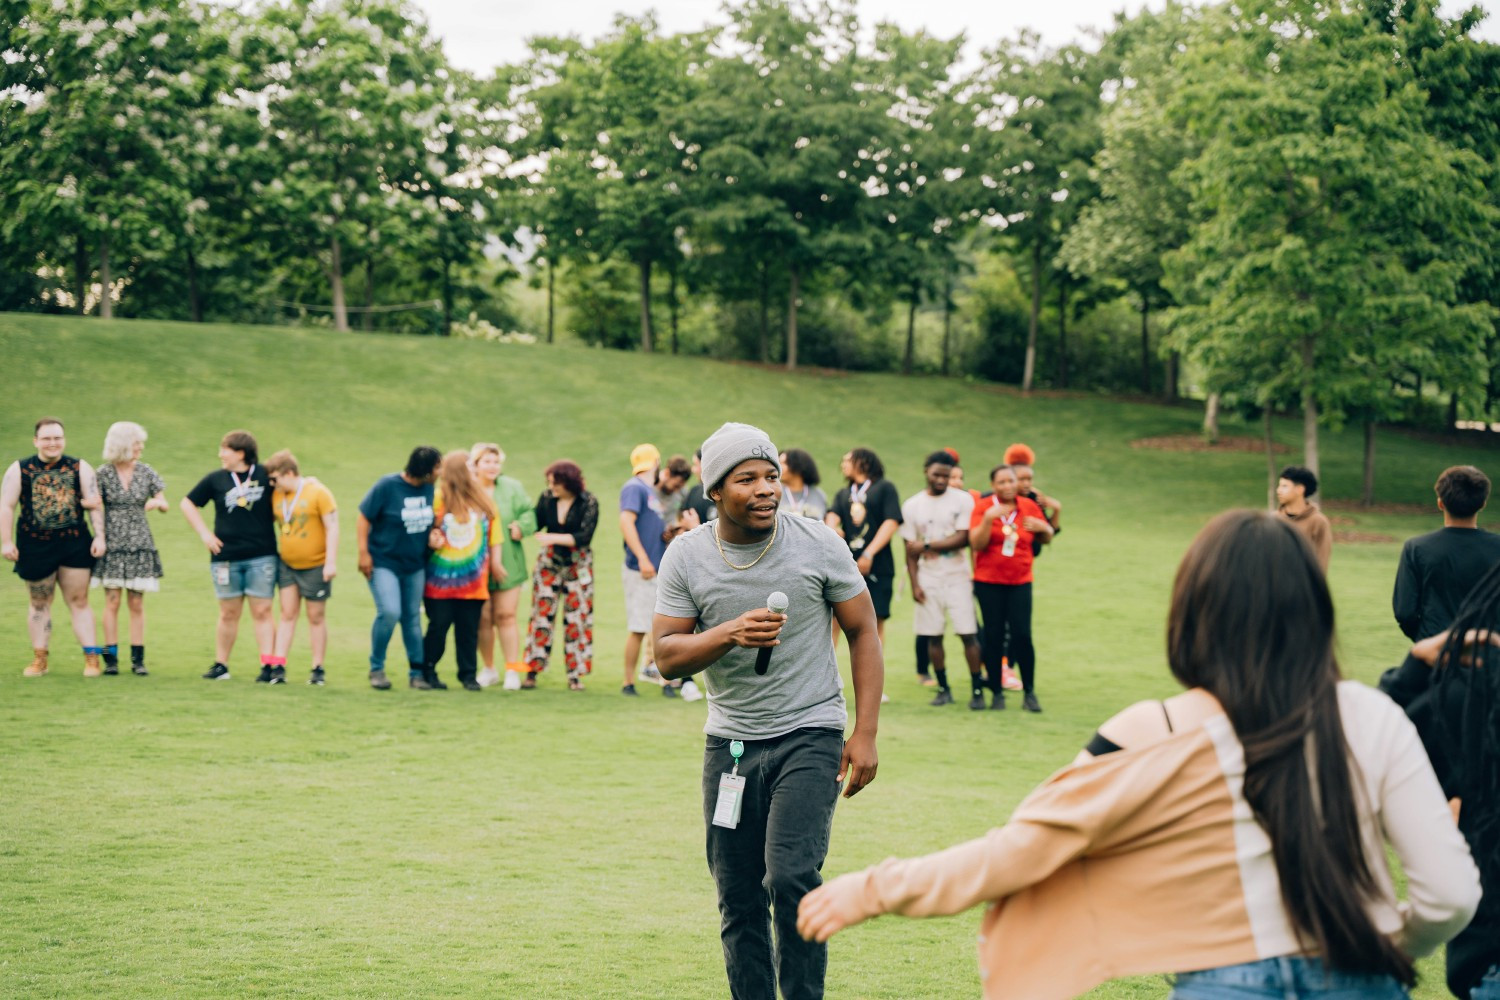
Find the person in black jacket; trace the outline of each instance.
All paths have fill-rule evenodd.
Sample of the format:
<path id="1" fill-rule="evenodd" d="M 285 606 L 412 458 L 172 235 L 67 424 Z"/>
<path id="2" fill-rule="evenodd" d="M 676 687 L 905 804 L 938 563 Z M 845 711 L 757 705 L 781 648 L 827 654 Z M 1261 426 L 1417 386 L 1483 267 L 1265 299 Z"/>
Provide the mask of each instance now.
<path id="1" fill-rule="evenodd" d="M 1407 637 L 1419 641 L 1445 630 L 1462 602 L 1482 576 L 1500 560 L 1500 536 L 1477 528 L 1477 516 L 1487 502 L 1491 482 L 1476 466 L 1457 466 L 1446 469 L 1435 483 L 1438 507 L 1443 512 L 1444 528 L 1409 540 L 1403 546 L 1393 594 L 1393 611 L 1398 624 Z"/>
<path id="2" fill-rule="evenodd" d="M 1460 831 L 1464 834 L 1480 872 L 1483 895 L 1479 910 L 1467 929 L 1447 944 L 1447 986 L 1462 1000 L 1500 1000 L 1500 630 L 1500 564 L 1482 577 L 1462 605 L 1448 630 L 1416 642 L 1405 662 L 1382 679 L 1381 687 L 1406 709 L 1417 728 L 1445 792 L 1455 801 Z"/>

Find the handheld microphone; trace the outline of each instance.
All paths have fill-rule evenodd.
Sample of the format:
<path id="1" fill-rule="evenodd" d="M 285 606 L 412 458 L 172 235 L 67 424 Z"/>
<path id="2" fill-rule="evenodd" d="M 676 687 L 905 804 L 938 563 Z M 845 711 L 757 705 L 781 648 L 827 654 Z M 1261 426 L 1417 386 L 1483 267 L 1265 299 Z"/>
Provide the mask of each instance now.
<path id="1" fill-rule="evenodd" d="M 789 598 L 783 593 L 779 591 L 770 594 L 767 600 L 767 609 L 776 614 L 785 614 L 789 606 Z M 758 650 L 755 666 L 756 675 L 765 675 L 768 669 L 772 652 L 774 647 L 766 646 Z"/>

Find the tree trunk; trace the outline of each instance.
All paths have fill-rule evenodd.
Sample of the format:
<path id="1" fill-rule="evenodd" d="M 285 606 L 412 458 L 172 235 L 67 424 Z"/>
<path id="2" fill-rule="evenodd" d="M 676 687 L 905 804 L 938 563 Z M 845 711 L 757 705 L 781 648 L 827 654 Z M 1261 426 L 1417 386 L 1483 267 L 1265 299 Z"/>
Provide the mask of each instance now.
<path id="1" fill-rule="evenodd" d="M 1028 394 L 1031 390 L 1034 380 L 1036 348 L 1041 300 L 1041 277 L 1042 247 L 1040 233 L 1034 240 L 1032 251 L 1032 293 L 1027 345 L 1025 355 L 1021 391 Z"/>
<path id="2" fill-rule="evenodd" d="M 1069 376 L 1068 369 L 1067 314 L 1068 287 L 1066 278 L 1059 280 L 1059 351 L 1058 374 L 1058 388 L 1067 388 Z"/>
<path id="3" fill-rule="evenodd" d="M 794 265 L 790 270 L 789 297 L 787 315 L 786 370 L 795 370 L 798 358 L 798 315 L 800 296 L 800 274 Z"/>
<path id="4" fill-rule="evenodd" d="M 1141 393 L 1149 396 L 1151 389 L 1150 341 L 1149 336 L 1149 301 L 1143 294 L 1141 300 Z"/>
<path id="5" fill-rule="evenodd" d="M 649 259 L 639 261 L 640 310 L 641 324 L 641 350 L 645 353 L 651 353 L 653 349 L 653 336 L 650 295 L 650 285 L 651 263 Z"/>
<path id="6" fill-rule="evenodd" d="M 1373 507 L 1374 501 L 1375 452 L 1376 445 L 1375 436 L 1375 422 L 1372 416 L 1364 421 L 1364 438 L 1363 471 L 1361 498 L 1361 504 L 1365 507 Z"/>
<path id="7" fill-rule="evenodd" d="M 1205 405 L 1205 412 L 1203 424 L 1203 433 L 1207 441 L 1211 444 L 1217 443 L 1219 436 L 1219 420 L 1220 394 L 1212 391 L 1207 398 Z"/>
<path id="8" fill-rule="evenodd" d="M 1451 433 L 1455 430 L 1458 419 L 1459 409 L 1459 394 L 1455 392 L 1450 394 L 1447 419 L 1447 426 L 1446 430 Z"/>
<path id="9" fill-rule="evenodd" d="M 445 258 L 443 262 L 442 293 L 442 336 L 451 337 L 452 333 L 452 289 L 451 270 L 452 264 L 451 260 Z"/>
<path id="10" fill-rule="evenodd" d="M 759 267 L 760 277 L 759 318 L 759 354 L 761 363 L 765 364 L 769 363 L 769 275 L 767 266 L 762 262 Z"/>
<path id="11" fill-rule="evenodd" d="M 78 315 L 86 315 L 87 309 L 86 297 L 91 269 L 85 241 L 81 233 L 76 236 L 75 243 L 74 272 L 74 290 Z"/>
<path id="12" fill-rule="evenodd" d="M 1264 410 L 1263 427 L 1265 449 L 1267 461 L 1268 483 L 1268 510 L 1275 511 L 1278 507 L 1276 493 L 1276 489 L 1279 478 L 1279 472 L 1276 460 L 1274 447 L 1272 407 L 1268 404 Z"/>
<path id="13" fill-rule="evenodd" d="M 370 332 L 372 328 L 372 323 L 374 299 L 373 287 L 374 283 L 374 266 L 373 257 L 367 256 L 364 262 L 365 287 L 364 292 L 364 311 L 361 317 L 361 328 L 366 332 Z"/>
<path id="14" fill-rule="evenodd" d="M 951 265 L 945 266 L 944 277 L 943 324 L 941 371 L 942 375 L 947 376 L 950 370 L 951 335 L 951 323 L 953 311 Z"/>
<path id="15" fill-rule="evenodd" d="M 1174 350 L 1168 353 L 1165 366 L 1165 376 L 1164 395 L 1167 401 L 1175 401 L 1178 397 L 1178 383 L 1180 367 L 1180 354 Z"/>
<path id="16" fill-rule="evenodd" d="M 202 323 L 202 312 L 197 265 L 195 255 L 192 249 L 189 245 L 186 250 L 190 315 L 191 321 L 195 323 Z"/>
<path id="17" fill-rule="evenodd" d="M 1302 388 L 1304 464 L 1315 476 L 1321 478 L 1318 448 L 1318 411 L 1315 393 L 1312 386 L 1313 368 L 1315 357 L 1313 340 L 1309 337 L 1302 342 L 1303 384 Z"/>
<path id="18" fill-rule="evenodd" d="M 331 291 L 334 325 L 336 331 L 345 332 L 349 330 L 345 296 L 340 244 L 336 234 L 331 237 L 330 246 L 330 262 L 329 275 Z"/>
<path id="19" fill-rule="evenodd" d="M 555 266 L 550 258 L 546 261 L 547 269 L 547 305 L 546 342 L 551 345 L 554 341 L 555 311 Z"/>
<path id="20" fill-rule="evenodd" d="M 679 351 L 679 307 L 677 285 L 678 278 L 676 265 L 669 268 L 669 310 L 671 337 L 671 354 L 676 355 Z"/>
<path id="21" fill-rule="evenodd" d="M 902 369 L 902 373 L 908 376 L 912 374 L 914 361 L 915 318 L 920 294 L 919 289 L 914 286 L 911 290 L 911 294 L 908 303 L 908 318 L 905 349 Z"/>
<path id="22" fill-rule="evenodd" d="M 112 282 L 109 235 L 107 229 L 101 237 L 100 252 L 100 275 L 101 291 L 99 316 L 104 319 L 113 319 Z"/>

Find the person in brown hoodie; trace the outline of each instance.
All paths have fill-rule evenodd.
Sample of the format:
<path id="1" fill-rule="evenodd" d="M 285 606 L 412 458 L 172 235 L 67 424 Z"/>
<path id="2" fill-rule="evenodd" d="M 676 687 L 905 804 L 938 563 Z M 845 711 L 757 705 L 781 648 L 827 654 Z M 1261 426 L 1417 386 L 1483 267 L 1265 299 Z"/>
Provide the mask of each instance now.
<path id="1" fill-rule="evenodd" d="M 1320 566 L 1326 575 L 1331 555 L 1332 537 L 1330 522 L 1312 500 L 1318 489 L 1317 476 L 1307 468 L 1289 465 L 1281 472 L 1277 487 L 1278 508 L 1311 543 Z"/>

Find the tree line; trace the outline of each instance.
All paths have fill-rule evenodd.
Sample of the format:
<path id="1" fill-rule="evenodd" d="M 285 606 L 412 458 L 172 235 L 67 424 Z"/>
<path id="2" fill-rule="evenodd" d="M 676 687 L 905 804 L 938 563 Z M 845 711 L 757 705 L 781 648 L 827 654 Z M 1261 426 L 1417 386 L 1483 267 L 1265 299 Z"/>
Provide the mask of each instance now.
<path id="1" fill-rule="evenodd" d="M 119 0 L 0 0 L 0 308 L 282 323 L 310 308 L 340 330 L 404 303 L 431 301 L 428 311 L 394 312 L 383 324 L 448 331 L 457 316 L 514 322 L 507 284 L 524 276 L 546 291 L 548 341 L 559 294 L 578 336 L 609 347 L 715 353 L 765 362 L 971 374 L 1032 387 L 1124 389 L 1172 397 L 1187 388 L 1245 416 L 1301 411 L 1307 463 L 1316 469 L 1319 425 L 1488 417 L 1500 396 L 1494 309 L 1500 120 L 1500 48 L 1472 37 L 1482 10 L 1443 17 L 1432 0 L 1257 0 L 1123 16 L 1085 44 L 1050 47 L 1026 31 L 967 55 L 966 40 L 861 23 L 850 0 L 747 0 L 699 32 L 664 34 L 652 18 L 619 18 L 600 39 L 532 38 L 526 59 L 479 76 L 452 67 L 415 10 L 394 0 L 292 0 L 243 6 L 174 0 L 143 8 Z M 936 343 L 919 351 L 919 316 Z"/>

